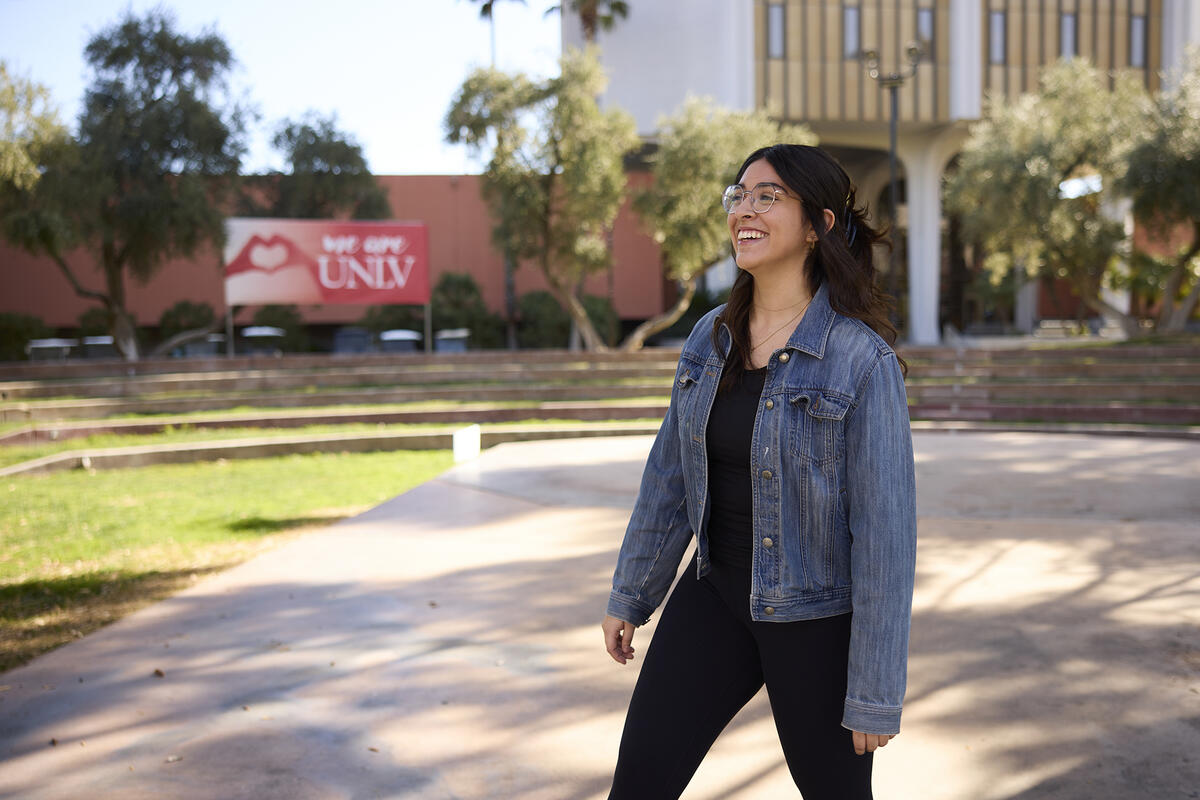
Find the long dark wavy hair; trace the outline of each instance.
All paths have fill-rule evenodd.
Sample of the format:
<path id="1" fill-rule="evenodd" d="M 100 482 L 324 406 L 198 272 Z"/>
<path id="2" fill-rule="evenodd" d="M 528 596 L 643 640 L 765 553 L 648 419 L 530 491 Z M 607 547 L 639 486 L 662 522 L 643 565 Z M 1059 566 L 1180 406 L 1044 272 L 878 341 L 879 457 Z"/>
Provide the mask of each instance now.
<path id="1" fill-rule="evenodd" d="M 867 224 L 867 207 L 858 205 L 855 188 L 841 165 L 830 155 L 818 147 L 781 143 L 756 150 L 747 157 L 736 175 L 738 183 L 752 163 L 764 158 L 779 176 L 786 188 L 801 202 L 805 215 L 817 238 L 806 265 L 810 289 L 814 292 L 823 284 L 827 285 L 830 305 L 838 313 L 864 322 L 893 347 L 898 333 L 888 317 L 895 303 L 876 283 L 873 247 L 878 243 L 889 243 L 886 234 Z M 753 276 L 739 268 L 726 306 L 714 322 L 713 339 L 716 344 L 718 327 L 725 322 L 732 334 L 732 346 L 719 387 L 723 390 L 736 385 L 750 360 L 749 320 L 753 301 Z M 836 219 L 831 228 L 825 230 L 824 209 L 831 209 Z M 901 366 L 907 374 L 907 364 L 900 358 Z"/>

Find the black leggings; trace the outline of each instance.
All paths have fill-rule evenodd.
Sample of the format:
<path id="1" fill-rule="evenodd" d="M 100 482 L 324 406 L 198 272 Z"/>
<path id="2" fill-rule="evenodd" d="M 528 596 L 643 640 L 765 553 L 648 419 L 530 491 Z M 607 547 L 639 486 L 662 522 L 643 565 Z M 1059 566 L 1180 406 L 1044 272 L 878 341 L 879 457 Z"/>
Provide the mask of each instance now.
<path id="1" fill-rule="evenodd" d="M 715 564 L 706 577 L 696 580 L 694 564 L 679 581 L 665 607 L 640 672 L 627 715 L 610 800 L 671 800 L 680 796 L 715 739 L 737 712 L 766 684 L 779 737 L 791 775 L 805 800 L 871 800 L 872 754 L 855 755 L 850 731 L 840 726 L 846 688 L 850 614 L 790 623 L 754 622 L 749 618 L 749 570 Z"/>

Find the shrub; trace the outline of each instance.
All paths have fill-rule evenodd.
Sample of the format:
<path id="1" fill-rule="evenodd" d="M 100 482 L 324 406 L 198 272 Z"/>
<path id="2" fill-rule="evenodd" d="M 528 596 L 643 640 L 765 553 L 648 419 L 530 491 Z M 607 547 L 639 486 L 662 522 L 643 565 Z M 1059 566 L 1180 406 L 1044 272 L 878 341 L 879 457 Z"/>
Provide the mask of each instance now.
<path id="1" fill-rule="evenodd" d="M 387 330 L 398 329 L 405 329 L 423 331 L 424 323 L 424 312 L 422 306 L 393 304 L 372 306 L 366 311 L 359 324 L 375 335 Z"/>
<path id="2" fill-rule="evenodd" d="M 570 329 L 570 317 L 549 291 L 537 290 L 522 295 L 518 298 L 517 309 L 519 321 L 517 331 L 518 344 L 522 348 L 567 348 Z"/>
<path id="3" fill-rule="evenodd" d="M 571 318 L 549 291 L 537 290 L 522 295 L 518 300 L 518 343 L 523 348 L 564 348 L 568 346 L 571 327 Z M 609 347 L 617 343 L 620 330 L 619 319 L 609 299 L 585 294 L 580 300 L 598 333 Z"/>
<path id="4" fill-rule="evenodd" d="M 186 300 L 178 302 L 163 312 L 159 322 L 159 337 L 164 340 L 185 331 L 209 327 L 215 320 L 216 315 L 214 309 L 207 303 L 197 303 Z"/>
<path id="5" fill-rule="evenodd" d="M 0 360 L 24 360 L 28 358 L 25 348 L 29 340 L 49 337 L 52 333 L 51 329 L 39 318 L 27 314 L 4 312 L 0 312 Z"/>
<path id="6" fill-rule="evenodd" d="M 489 311 L 484 303 L 480 289 L 474 278 L 468 274 L 444 273 L 439 279 L 432 292 L 431 301 L 434 331 L 458 328 L 470 328 L 470 344 L 478 348 L 495 348 L 504 346 L 504 323 L 501 317 Z"/>
<path id="7" fill-rule="evenodd" d="M 616 345 L 620 337 L 620 320 L 611 302 L 608 298 L 591 295 L 584 295 L 581 300 L 588 317 L 603 341 L 610 347 Z"/>
<path id="8" fill-rule="evenodd" d="M 107 308 L 100 306 L 94 306 L 82 313 L 78 319 L 80 337 L 111 335 L 112 331 L 113 316 Z"/>
<path id="9" fill-rule="evenodd" d="M 281 349 L 286 352 L 305 352 L 309 350 L 309 338 L 300 311 L 296 305 L 266 305 L 258 309 L 252 319 L 252 325 L 273 326 L 284 330 L 283 340 L 280 344 Z"/>

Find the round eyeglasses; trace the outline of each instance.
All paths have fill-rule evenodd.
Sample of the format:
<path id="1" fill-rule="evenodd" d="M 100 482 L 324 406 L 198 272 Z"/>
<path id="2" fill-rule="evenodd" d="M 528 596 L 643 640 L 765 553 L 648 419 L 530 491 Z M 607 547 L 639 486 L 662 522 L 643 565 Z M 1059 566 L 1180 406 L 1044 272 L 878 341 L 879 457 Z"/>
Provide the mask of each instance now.
<path id="1" fill-rule="evenodd" d="M 726 188 L 723 194 L 721 202 L 723 207 L 727 213 L 733 213 L 741 204 L 744 198 L 749 196 L 752 210 L 756 213 L 762 214 L 768 211 L 779 196 L 788 197 L 787 193 L 782 188 L 775 184 L 767 182 L 756 184 L 752 189 L 747 189 L 739 184 L 732 185 Z"/>

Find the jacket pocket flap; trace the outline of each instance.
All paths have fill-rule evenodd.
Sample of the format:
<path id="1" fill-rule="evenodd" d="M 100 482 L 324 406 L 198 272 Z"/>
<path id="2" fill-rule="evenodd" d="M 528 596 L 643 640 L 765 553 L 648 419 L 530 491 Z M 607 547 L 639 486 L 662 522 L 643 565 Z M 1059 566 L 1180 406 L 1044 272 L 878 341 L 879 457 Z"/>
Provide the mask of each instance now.
<path id="1" fill-rule="evenodd" d="M 813 417 L 831 420 L 842 420 L 849 408 L 850 403 L 849 399 L 841 395 L 808 389 L 797 392 L 791 396 L 790 403 L 797 405 L 804 402 L 808 414 Z"/>

